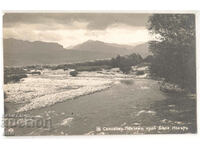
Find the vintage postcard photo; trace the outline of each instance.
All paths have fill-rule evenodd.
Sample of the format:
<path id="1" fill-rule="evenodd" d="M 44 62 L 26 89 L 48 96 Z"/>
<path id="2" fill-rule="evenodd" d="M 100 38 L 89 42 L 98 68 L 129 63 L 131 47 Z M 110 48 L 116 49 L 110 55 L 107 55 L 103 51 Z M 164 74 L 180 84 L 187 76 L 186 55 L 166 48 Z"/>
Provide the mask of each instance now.
<path id="1" fill-rule="evenodd" d="M 8 12 L 3 14 L 3 45 L 4 67 L 4 136 L 47 136 L 52 135 L 56 136 L 65 135 L 125 135 L 148 134 L 174 134 L 197 133 L 196 98 L 196 18 L 195 13 L 147 13 L 97 12 L 39 13 L 20 13 Z"/>

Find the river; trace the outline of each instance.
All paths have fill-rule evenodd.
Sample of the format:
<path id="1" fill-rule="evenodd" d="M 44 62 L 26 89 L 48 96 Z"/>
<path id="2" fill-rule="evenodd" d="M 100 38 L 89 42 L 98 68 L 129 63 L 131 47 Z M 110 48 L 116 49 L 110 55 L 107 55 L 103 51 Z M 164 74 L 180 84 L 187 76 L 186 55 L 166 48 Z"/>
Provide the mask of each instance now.
<path id="1" fill-rule="evenodd" d="M 183 133 L 196 133 L 196 99 L 183 95 L 162 93 L 159 89 L 157 81 L 150 79 L 132 79 L 130 80 L 121 80 L 119 84 L 114 85 L 108 89 L 88 95 L 80 97 L 50 106 L 44 108 L 28 111 L 25 113 L 35 116 L 39 116 L 46 119 L 51 119 L 51 128 L 14 128 L 15 132 L 15 135 L 75 135 L 118 134 L 150 134 Z M 8 103 L 6 107 L 18 107 Z"/>

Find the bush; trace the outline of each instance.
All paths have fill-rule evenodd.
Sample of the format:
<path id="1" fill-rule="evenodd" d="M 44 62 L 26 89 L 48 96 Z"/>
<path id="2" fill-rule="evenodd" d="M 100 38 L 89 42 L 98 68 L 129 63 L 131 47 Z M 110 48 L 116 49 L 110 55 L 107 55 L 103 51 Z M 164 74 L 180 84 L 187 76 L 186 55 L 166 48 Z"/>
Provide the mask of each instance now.
<path id="1" fill-rule="evenodd" d="M 121 66 L 119 67 L 122 72 L 126 74 L 128 74 L 130 72 L 131 68 L 131 66 Z"/>
<path id="2" fill-rule="evenodd" d="M 9 75 L 4 77 L 4 83 L 6 84 L 10 82 L 17 82 L 21 80 L 19 79 L 25 78 L 28 76 L 25 74 L 19 74 L 17 75 Z"/>
<path id="3" fill-rule="evenodd" d="M 78 72 L 75 70 L 76 71 L 72 71 L 71 70 L 70 75 L 74 77 L 77 76 Z"/>
<path id="4" fill-rule="evenodd" d="M 10 68 L 5 67 L 4 70 L 4 84 L 6 84 L 10 82 L 17 82 L 21 80 L 19 79 L 25 78 L 28 76 L 26 75 L 28 72 L 22 68 L 8 67 Z"/>
<path id="5" fill-rule="evenodd" d="M 136 75 L 144 75 L 144 71 L 138 71 L 137 70 Z"/>
<path id="6" fill-rule="evenodd" d="M 32 74 L 41 75 L 41 72 L 38 71 L 34 71 L 29 73 Z"/>

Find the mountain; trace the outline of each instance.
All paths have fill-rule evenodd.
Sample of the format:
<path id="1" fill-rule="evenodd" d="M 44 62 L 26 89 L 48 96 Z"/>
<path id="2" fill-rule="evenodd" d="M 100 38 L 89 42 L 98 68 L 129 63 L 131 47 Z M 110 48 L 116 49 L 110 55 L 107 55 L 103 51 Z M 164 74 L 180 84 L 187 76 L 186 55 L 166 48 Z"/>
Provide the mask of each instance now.
<path id="1" fill-rule="evenodd" d="M 109 58 L 109 56 L 105 56 L 105 54 L 93 52 L 87 52 L 76 50 L 77 51 L 64 49 L 63 46 L 57 43 L 44 42 L 38 41 L 32 42 L 13 39 L 5 39 L 3 40 L 4 52 L 4 65 L 7 66 L 21 66 L 39 64 L 55 64 L 70 63 L 86 61 L 91 60 Z"/>
<path id="2" fill-rule="evenodd" d="M 105 43 L 100 41 L 94 41 L 91 40 L 87 41 L 81 44 L 77 45 L 73 47 L 72 48 L 72 49 L 85 51 L 94 52 L 99 52 L 104 53 L 110 55 L 125 55 L 130 53 L 130 51 L 124 47 L 121 47 L 115 46 L 109 43 Z"/>
<path id="3" fill-rule="evenodd" d="M 21 66 L 39 64 L 58 64 L 69 63 L 80 62 L 98 59 L 102 59 L 114 57 L 118 55 L 125 55 L 134 52 L 134 48 L 132 49 L 128 49 L 123 46 L 122 47 L 111 44 L 98 41 L 88 41 L 84 43 L 80 44 L 76 46 L 71 49 L 67 49 L 63 48 L 63 46 L 57 43 L 49 42 L 36 41 L 34 42 L 19 40 L 11 38 L 9 39 L 5 39 L 3 40 L 4 52 L 4 65 L 7 66 Z M 147 50 L 140 49 L 142 53 L 142 51 L 146 51 Z M 135 50 L 139 52 L 139 49 Z M 143 46 L 138 46 L 141 47 Z"/>
<path id="4" fill-rule="evenodd" d="M 85 51 L 90 52 L 100 52 L 109 55 L 115 55 L 113 56 L 120 55 L 127 55 L 133 53 L 137 53 L 141 55 L 144 58 L 149 55 L 151 54 L 148 49 L 148 43 L 145 43 L 137 45 L 138 46 L 123 45 L 112 43 L 105 43 L 101 41 L 97 41 L 89 40 L 81 44 L 75 45 L 77 46 L 72 47 L 72 49 L 77 50 Z"/>

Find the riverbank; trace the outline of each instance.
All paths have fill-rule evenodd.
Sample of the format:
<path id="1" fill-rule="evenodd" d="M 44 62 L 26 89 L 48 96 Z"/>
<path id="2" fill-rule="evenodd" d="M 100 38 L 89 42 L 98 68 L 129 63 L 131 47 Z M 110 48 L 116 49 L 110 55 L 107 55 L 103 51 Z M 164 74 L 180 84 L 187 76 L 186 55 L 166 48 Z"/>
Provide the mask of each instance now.
<path id="1" fill-rule="evenodd" d="M 117 84 L 123 80 L 126 82 L 127 79 L 146 79 L 151 78 L 149 69 L 148 65 L 141 64 L 137 66 L 133 66 L 129 74 L 125 74 L 121 72 L 119 68 L 104 69 L 96 71 L 80 71 L 76 77 L 73 77 L 70 75 L 71 69 L 56 69 L 58 70 L 46 69 L 40 70 L 40 74 L 27 74 L 27 78 L 22 79 L 18 82 L 12 82 L 4 85 L 4 91 L 6 96 L 5 98 L 5 102 L 20 104 L 22 107 L 16 110 L 16 112 L 20 112 L 29 111 L 29 110 L 42 108 L 48 106 L 54 105 L 54 104 L 68 100 L 74 99 L 78 97 L 86 95 L 91 94 L 105 90 L 116 84 Z M 188 93 L 177 85 L 165 82 L 160 79 L 154 79 L 158 82 L 159 88 L 162 92 L 167 93 L 186 94 L 195 99 L 197 95 Z"/>
<path id="2" fill-rule="evenodd" d="M 6 114 L 23 114 L 48 120 L 52 120 L 52 127 L 50 130 L 34 128 L 21 128 L 17 127 L 11 128 L 15 133 L 15 135 L 43 135 L 74 135 L 113 134 L 156 134 L 179 133 L 196 133 L 196 95 L 186 95 L 182 93 L 164 91 L 160 88 L 162 84 L 159 80 L 150 79 L 149 68 L 145 66 L 135 66 L 129 74 L 125 74 L 120 71 L 119 68 L 105 69 L 96 71 L 80 71 L 75 78 L 70 75 L 70 69 L 66 70 L 60 69 L 55 70 L 47 69 L 41 70 L 41 74 L 30 74 L 25 78 L 15 83 L 9 83 L 4 85 L 4 90 L 6 94 L 5 102 Z M 139 71 L 144 73 L 138 75 Z M 100 131 L 96 129 L 100 127 Z"/>
<path id="3" fill-rule="evenodd" d="M 57 103 L 72 99 L 104 90 L 110 87 L 115 84 L 118 84 L 120 80 L 132 79 L 141 78 L 146 78 L 147 74 L 137 75 L 135 73 L 129 74 L 123 74 L 117 67 L 112 69 L 104 69 L 100 71 L 80 71 L 76 77 L 70 75 L 71 69 L 66 70 L 60 69 L 56 70 L 46 69 L 40 71 L 40 74 L 28 74 L 26 78 L 22 79 L 18 82 L 14 82 L 8 83 L 4 85 L 4 91 L 6 94 L 5 102 L 20 104 L 22 107 L 16 110 L 16 112 L 20 112 L 29 111 L 33 109 L 37 109 L 53 105 Z"/>

